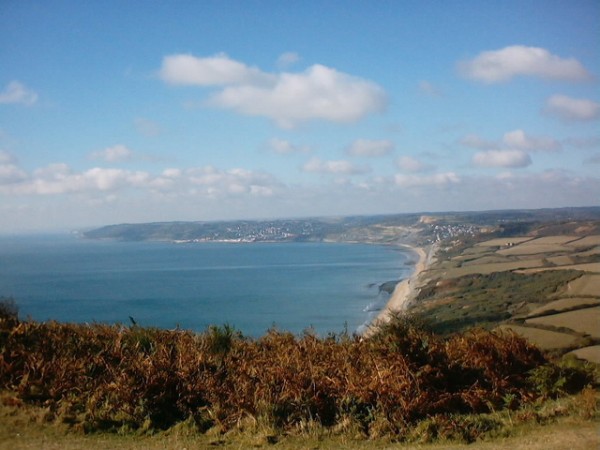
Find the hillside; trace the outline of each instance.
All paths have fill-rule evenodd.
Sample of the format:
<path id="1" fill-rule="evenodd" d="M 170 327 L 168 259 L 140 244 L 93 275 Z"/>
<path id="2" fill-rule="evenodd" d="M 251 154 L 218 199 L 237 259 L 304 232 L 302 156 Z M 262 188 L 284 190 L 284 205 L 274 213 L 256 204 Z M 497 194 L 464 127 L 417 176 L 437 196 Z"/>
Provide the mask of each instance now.
<path id="1" fill-rule="evenodd" d="M 440 244 L 436 262 L 422 275 L 420 289 L 409 312 L 424 318 L 437 333 L 449 333 L 464 330 L 475 325 L 513 331 L 525 337 L 544 350 L 557 355 L 572 353 L 577 356 L 600 364 L 600 246 L 599 221 L 575 221 L 567 223 L 542 223 L 516 235 L 492 238 L 482 235 L 472 239 L 447 241 Z"/>
<path id="2" fill-rule="evenodd" d="M 82 232 L 83 237 L 91 239 L 110 239 L 126 241 L 154 240 L 180 242 L 191 242 L 224 241 L 230 242 L 325 241 L 388 243 L 402 242 L 409 243 L 425 243 L 460 237 L 471 237 L 484 233 L 502 236 L 528 232 L 545 224 L 548 233 L 554 228 L 560 230 L 575 222 L 600 220 L 600 207 L 537 210 L 505 210 L 501 211 L 430 213 L 320 218 L 267 220 L 261 221 L 183 222 L 166 222 L 110 225 Z"/>

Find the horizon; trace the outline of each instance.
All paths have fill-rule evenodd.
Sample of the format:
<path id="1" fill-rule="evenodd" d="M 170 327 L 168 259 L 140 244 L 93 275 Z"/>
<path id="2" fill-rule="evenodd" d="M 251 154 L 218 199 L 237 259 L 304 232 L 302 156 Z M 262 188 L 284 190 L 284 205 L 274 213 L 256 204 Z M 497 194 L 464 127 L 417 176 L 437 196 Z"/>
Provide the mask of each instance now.
<path id="1" fill-rule="evenodd" d="M 561 210 L 569 210 L 598 209 L 600 212 L 600 205 L 575 206 L 570 206 L 543 208 L 525 208 L 517 209 L 513 208 L 501 209 L 480 210 L 446 211 L 422 211 L 391 213 L 359 214 L 341 215 L 270 217 L 272 218 L 256 218 L 200 220 L 166 220 L 146 222 L 120 222 L 91 225 L 83 227 L 72 228 L 61 228 L 41 230 L 32 230 L 0 231 L 0 237 L 23 236 L 55 236 L 67 234 L 77 234 L 112 226 L 133 225 L 165 224 L 174 223 L 190 223 L 211 224 L 243 222 L 250 222 L 261 223 L 273 221 L 331 221 L 349 218 L 363 218 L 380 217 L 385 218 L 389 217 L 417 215 L 424 216 L 430 215 L 434 216 L 480 214 L 488 214 L 504 212 L 529 212 L 538 213 L 544 211 Z"/>
<path id="2" fill-rule="evenodd" d="M 349 0 L 341 9 L 334 2 L 293 4 L 274 2 L 207 1 L 200 4 L 144 6 L 133 2 L 80 3 L 71 0 L 43 2 L 33 0 L 0 5 L 0 234 L 70 231 L 117 223 L 255 221 L 305 218 L 586 207 L 597 203 L 600 196 L 600 3 L 593 1 L 509 1 L 499 4 L 465 1 L 384 2 L 372 4 Z"/>

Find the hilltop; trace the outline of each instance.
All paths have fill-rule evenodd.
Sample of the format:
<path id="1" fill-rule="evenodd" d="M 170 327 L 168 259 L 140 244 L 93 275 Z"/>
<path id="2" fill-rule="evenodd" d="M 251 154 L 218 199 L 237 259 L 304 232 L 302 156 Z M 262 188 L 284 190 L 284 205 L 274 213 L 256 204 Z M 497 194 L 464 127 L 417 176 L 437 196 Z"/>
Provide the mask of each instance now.
<path id="1" fill-rule="evenodd" d="M 169 241 L 182 243 L 201 242 L 295 242 L 325 241 L 378 243 L 382 244 L 403 242 L 421 245 L 460 237 L 467 238 L 482 234 L 501 236 L 525 232 L 545 226 L 537 232 L 560 234 L 568 229 L 570 223 L 600 220 L 600 207 L 584 207 L 534 210 L 510 210 L 475 212 L 412 213 L 406 214 L 295 219 L 222 221 L 218 222 L 163 222 L 110 225 L 81 232 L 82 237 L 93 239 L 109 239 L 125 241 Z"/>

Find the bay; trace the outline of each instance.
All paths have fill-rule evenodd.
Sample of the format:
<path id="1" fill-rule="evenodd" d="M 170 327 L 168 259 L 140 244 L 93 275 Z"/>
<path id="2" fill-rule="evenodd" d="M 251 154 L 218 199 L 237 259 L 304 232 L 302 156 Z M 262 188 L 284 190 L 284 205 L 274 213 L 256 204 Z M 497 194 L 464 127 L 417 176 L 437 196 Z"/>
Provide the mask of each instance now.
<path id="1" fill-rule="evenodd" d="M 387 281 L 402 279 L 409 275 L 412 255 L 402 248 L 361 244 L 325 243 L 255 243 L 249 244 L 215 243 L 176 244 L 165 242 L 122 242 L 83 240 L 70 235 L 58 236 L 34 236 L 0 237 L 0 296 L 15 298 L 21 317 L 42 321 L 122 323 L 128 325 L 130 315 L 140 325 L 171 329 L 177 327 L 201 332 L 211 325 L 230 324 L 247 336 L 258 337 L 273 327 L 298 334 L 309 328 L 320 334 L 361 331 L 387 302 L 387 294 L 379 292 L 379 285 Z"/>

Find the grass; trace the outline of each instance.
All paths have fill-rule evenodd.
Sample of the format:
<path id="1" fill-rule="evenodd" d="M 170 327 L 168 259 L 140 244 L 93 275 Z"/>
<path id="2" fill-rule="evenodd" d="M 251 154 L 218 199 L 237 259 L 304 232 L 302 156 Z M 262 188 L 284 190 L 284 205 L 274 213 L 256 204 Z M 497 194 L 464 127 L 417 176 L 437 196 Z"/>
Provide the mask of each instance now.
<path id="1" fill-rule="evenodd" d="M 596 298 L 580 297 L 574 298 L 565 298 L 552 301 L 538 308 L 536 308 L 529 312 L 528 317 L 550 313 L 554 313 L 569 310 L 595 306 L 600 304 L 600 299 Z"/>
<path id="2" fill-rule="evenodd" d="M 571 352 L 573 354 L 577 357 L 594 363 L 600 365 L 600 345 L 593 345 L 595 346 L 590 346 L 577 349 Z"/>
<path id="3" fill-rule="evenodd" d="M 519 270 L 519 272 L 524 273 L 532 273 L 548 271 L 567 270 L 576 270 L 584 272 L 591 272 L 600 273 L 600 263 L 594 262 L 595 263 L 577 264 L 569 265 L 553 267 L 544 267 Z"/>
<path id="4" fill-rule="evenodd" d="M 428 450 L 459 448 L 472 449 L 541 450 L 570 448 L 585 449 L 596 449 L 598 444 L 598 394 L 590 388 L 575 396 L 546 401 L 517 410 L 498 412 L 475 416 L 437 418 L 425 420 L 412 430 L 410 438 L 404 441 L 395 441 L 387 439 L 364 439 L 358 431 L 352 432 L 352 424 L 347 424 L 345 430 L 314 427 L 300 434 L 277 435 L 269 428 L 257 423 L 223 433 L 200 433 L 187 423 L 181 424 L 168 430 L 151 433 L 93 433 L 83 434 L 64 424 L 49 418 L 44 408 L 26 405 L 18 407 L 5 405 L 9 398 L 5 394 L 0 405 L 0 449 L 15 450 L 35 450 L 42 448 L 47 450 L 104 449 L 148 449 L 217 448 L 228 449 L 269 448 L 293 450 L 310 449 L 330 450 L 342 448 L 353 450 L 413 449 Z M 458 433 L 455 427 L 447 427 L 447 422 L 458 421 L 464 430 Z M 468 436 L 473 430 L 477 430 L 478 438 L 474 441 Z"/>
<path id="5" fill-rule="evenodd" d="M 600 338 L 600 306 L 558 313 L 535 318 L 528 319 L 524 322 L 527 324 L 552 326 L 553 327 L 564 327 L 580 333 L 584 333 L 596 338 Z"/>
<path id="6" fill-rule="evenodd" d="M 450 333 L 464 330 L 476 324 L 492 327 L 503 321 L 523 312 L 524 305 L 534 302 L 544 303 L 549 302 L 559 289 L 582 276 L 581 272 L 571 271 L 561 271 L 557 272 L 545 272 L 529 275 L 507 272 L 500 272 L 488 274 L 473 274 L 453 279 L 440 280 L 434 279 L 423 287 L 417 297 L 416 305 L 411 311 L 415 314 L 428 318 L 433 331 L 437 333 Z"/>
<path id="7" fill-rule="evenodd" d="M 506 237 L 502 238 L 498 238 L 478 243 L 476 246 L 487 247 L 501 247 L 510 245 L 519 244 L 534 239 L 531 237 Z"/>
<path id="8" fill-rule="evenodd" d="M 585 248 L 595 246 L 599 246 L 600 244 L 600 235 L 590 235 L 574 241 L 569 242 L 568 245 L 571 246 L 579 248 Z"/>
<path id="9" fill-rule="evenodd" d="M 443 251 L 438 254 L 438 262 L 427 270 L 427 279 L 423 278 L 420 291 L 409 311 L 430 320 L 432 329 L 438 333 L 452 333 L 477 325 L 492 329 L 501 324 L 508 326 L 544 349 L 552 349 L 555 354 L 565 353 L 578 347 L 588 347 L 598 343 L 598 314 L 594 308 L 600 300 L 600 266 L 597 227 L 581 227 L 574 222 L 558 227 L 536 227 L 517 237 L 505 236 L 481 241 L 476 237 L 441 245 Z M 597 233 L 585 236 L 580 235 L 589 232 Z"/>
<path id="10" fill-rule="evenodd" d="M 600 292 L 600 275 L 592 274 L 586 274 L 581 277 L 570 282 L 567 285 L 561 292 L 564 296 L 573 296 L 571 297 L 584 296 L 597 297 Z"/>
<path id="11" fill-rule="evenodd" d="M 556 243 L 539 243 L 534 240 L 505 249 L 498 250 L 497 253 L 506 256 L 516 256 L 533 255 L 545 253 L 570 252 L 572 248 Z"/>
<path id="12" fill-rule="evenodd" d="M 546 236 L 535 239 L 526 243 L 525 245 L 542 245 L 563 244 L 567 243 L 580 239 L 580 236 L 570 235 L 554 235 L 550 236 Z"/>
<path id="13" fill-rule="evenodd" d="M 530 342 L 544 350 L 557 349 L 570 349 L 576 342 L 578 338 L 574 335 L 540 328 L 510 324 L 508 325 L 502 325 L 501 329 L 511 330 L 525 338 Z"/>
<path id="14" fill-rule="evenodd" d="M 462 266 L 448 269 L 444 273 L 444 278 L 455 278 L 475 274 L 481 274 L 483 275 L 492 274 L 496 272 L 504 272 L 522 269 L 537 268 L 543 265 L 542 259 L 531 259 L 527 260 L 518 260 L 503 262 L 480 264 L 475 264 Z"/>

